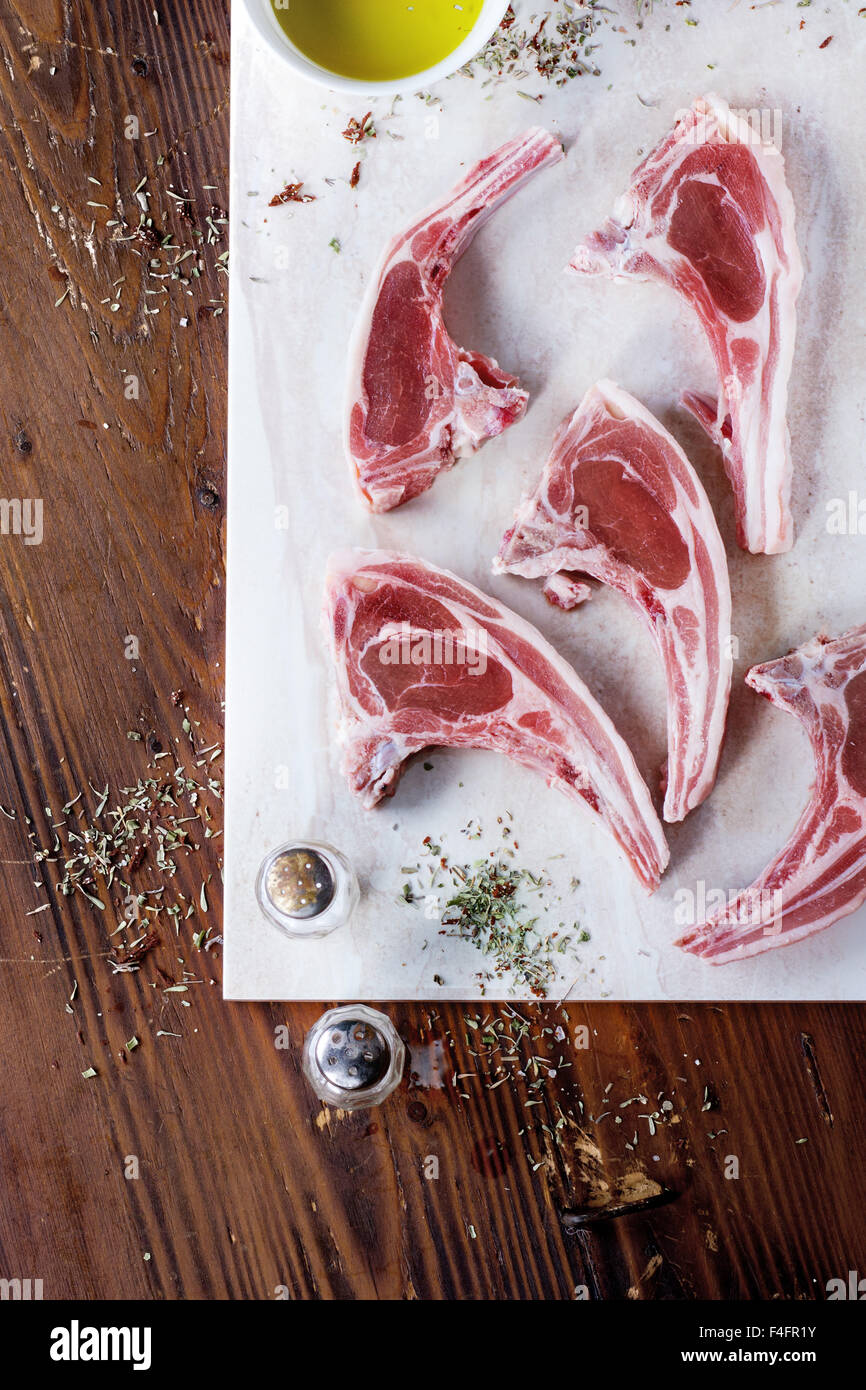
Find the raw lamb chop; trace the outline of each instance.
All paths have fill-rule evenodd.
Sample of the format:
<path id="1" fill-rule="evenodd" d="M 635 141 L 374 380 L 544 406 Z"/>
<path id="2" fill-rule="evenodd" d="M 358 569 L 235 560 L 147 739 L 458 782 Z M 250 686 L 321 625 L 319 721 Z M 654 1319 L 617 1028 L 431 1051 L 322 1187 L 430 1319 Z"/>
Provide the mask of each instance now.
<path id="1" fill-rule="evenodd" d="M 445 199 L 431 206 L 389 242 L 372 280 L 356 326 L 350 353 L 346 445 L 363 497 L 376 513 L 396 507 L 429 488 L 441 472 L 519 419 L 525 410 L 528 394 L 492 358 L 459 347 L 449 337 L 442 315 L 443 289 L 450 270 L 494 209 L 514 194 L 532 174 L 564 157 L 560 143 L 541 128 L 531 128 L 479 162 Z"/>
<path id="2" fill-rule="evenodd" d="M 330 557 L 324 615 L 334 655 L 341 712 L 340 735 L 344 747 L 343 768 L 351 786 L 368 809 L 394 790 L 407 757 L 433 745 L 496 750 L 543 775 L 547 781 L 592 811 L 615 837 L 645 889 L 653 891 L 668 860 L 668 849 L 648 791 L 629 750 L 605 713 L 570 667 L 533 627 L 492 599 L 448 572 L 409 556 L 383 551 L 348 551 Z"/>
<path id="3" fill-rule="evenodd" d="M 725 552 L 706 493 L 679 445 L 643 405 L 612 382 L 604 380 L 589 390 L 575 413 L 560 426 L 535 492 L 523 501 L 494 561 L 494 570 L 532 578 L 548 576 L 545 592 L 558 605 L 572 607 L 573 572 L 585 573 L 617 589 L 630 600 L 653 633 L 663 661 L 667 691 L 668 756 L 664 816 L 667 821 L 680 821 L 709 794 L 715 779 L 724 732 L 732 669 L 730 642 L 731 599 Z M 569 587 L 565 599 L 557 583 L 565 573 Z"/>
<path id="4" fill-rule="evenodd" d="M 583 275 L 602 274 L 660 281 L 675 288 L 696 310 L 711 346 L 720 381 L 719 401 L 688 391 L 681 399 L 720 447 L 733 489 L 740 546 L 758 554 L 789 550 L 793 537 L 790 509 L 791 464 L 785 412 L 796 325 L 795 304 L 803 274 L 794 232 L 794 205 L 785 180 L 783 157 L 772 144 L 760 141 L 748 122 L 730 111 L 724 100 L 710 94 L 680 116 L 673 130 L 634 172 L 630 188 L 614 209 L 616 214 L 578 248 L 569 268 Z"/>
<path id="5" fill-rule="evenodd" d="M 746 678 L 751 687 L 799 718 L 809 736 L 816 764 L 816 777 L 807 806 L 785 847 L 748 889 L 743 890 L 730 905 L 687 933 L 677 944 L 715 964 L 740 959 L 811 936 L 853 911 L 866 899 L 866 624 L 834 640 L 820 636 L 782 658 L 751 669 Z"/>

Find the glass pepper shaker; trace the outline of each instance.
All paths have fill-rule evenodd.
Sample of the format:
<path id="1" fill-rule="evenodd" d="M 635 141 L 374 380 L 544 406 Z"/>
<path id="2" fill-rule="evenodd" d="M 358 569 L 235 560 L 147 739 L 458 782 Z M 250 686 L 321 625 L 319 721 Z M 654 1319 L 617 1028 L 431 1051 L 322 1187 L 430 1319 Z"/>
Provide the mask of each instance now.
<path id="1" fill-rule="evenodd" d="M 287 843 L 270 852 L 261 865 L 256 882 L 256 898 L 266 918 L 287 936 L 311 938 L 323 937 L 345 923 L 354 911 L 359 899 L 359 888 L 356 876 L 345 856 L 331 845 L 310 841 Z"/>
<path id="2" fill-rule="evenodd" d="M 302 1061 L 304 1073 L 319 1100 L 346 1111 L 379 1105 L 400 1083 L 405 1065 L 406 1049 L 394 1025 L 386 1015 L 363 1004 L 353 1004 L 329 1010 L 319 1019 L 306 1036 Z"/>

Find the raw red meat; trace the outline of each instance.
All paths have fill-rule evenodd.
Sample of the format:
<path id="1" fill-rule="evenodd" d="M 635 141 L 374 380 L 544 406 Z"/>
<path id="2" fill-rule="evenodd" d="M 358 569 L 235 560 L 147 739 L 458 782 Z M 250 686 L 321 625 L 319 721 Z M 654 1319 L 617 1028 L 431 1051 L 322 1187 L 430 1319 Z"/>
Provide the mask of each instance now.
<path id="1" fill-rule="evenodd" d="M 866 624 L 834 640 L 820 636 L 782 658 L 752 669 L 745 678 L 751 687 L 797 717 L 808 733 L 816 764 L 816 779 L 806 808 L 784 848 L 749 888 L 743 890 L 730 905 L 687 933 L 677 944 L 715 964 L 739 959 L 810 936 L 855 910 L 866 898 Z"/>
<path id="2" fill-rule="evenodd" d="M 480 161 L 445 199 L 431 206 L 389 242 L 372 280 L 356 326 L 350 353 L 346 445 L 362 494 L 374 512 L 388 511 L 429 488 L 441 472 L 522 417 L 528 398 L 515 379 L 482 353 L 462 349 L 451 340 L 442 317 L 442 295 L 449 271 L 495 208 L 515 193 L 532 174 L 564 157 L 560 143 L 541 128 L 532 128 Z"/>
<path id="3" fill-rule="evenodd" d="M 662 281 L 677 290 L 697 312 L 712 349 L 720 380 L 719 400 L 685 391 L 683 401 L 719 446 L 733 487 L 739 544 L 752 552 L 775 553 L 790 549 L 793 538 L 790 510 L 791 462 L 785 413 L 796 326 L 795 303 L 803 275 L 794 232 L 794 211 L 780 152 L 770 143 L 762 143 L 746 120 L 731 112 L 725 102 L 713 95 L 697 101 L 633 174 L 630 187 L 607 222 L 577 249 L 570 268 L 582 275 L 600 274 Z"/>
<path id="4" fill-rule="evenodd" d="M 340 736 L 344 747 L 343 768 L 352 788 L 369 808 L 393 791 L 408 756 L 432 745 L 493 749 L 536 771 L 599 817 L 617 840 L 645 889 L 653 891 L 668 860 L 668 849 L 648 791 L 629 750 L 605 713 L 569 666 L 532 626 L 491 598 L 451 574 L 412 557 L 383 551 L 349 551 L 332 556 L 326 583 L 325 619 L 333 649 L 341 711 Z"/>
<path id="5" fill-rule="evenodd" d="M 608 380 L 590 389 L 574 414 L 561 425 L 535 491 L 519 506 L 514 524 L 505 536 L 493 569 L 532 578 L 547 576 L 546 594 L 562 607 L 573 606 L 574 573 L 587 574 L 617 589 L 630 600 L 653 633 L 664 664 L 667 689 L 668 757 L 664 816 L 669 821 L 679 821 L 708 795 L 714 782 L 723 739 L 732 668 L 730 641 L 731 600 L 725 552 L 705 490 L 675 440 L 637 400 Z M 557 583 L 565 574 L 568 587 L 564 598 Z"/>

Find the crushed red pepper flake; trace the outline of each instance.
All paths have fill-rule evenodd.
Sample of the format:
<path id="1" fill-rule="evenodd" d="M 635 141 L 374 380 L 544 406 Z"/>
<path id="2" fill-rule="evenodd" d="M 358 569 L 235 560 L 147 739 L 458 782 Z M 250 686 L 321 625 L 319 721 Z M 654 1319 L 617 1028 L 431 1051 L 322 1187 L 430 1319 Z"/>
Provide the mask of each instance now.
<path id="1" fill-rule="evenodd" d="M 134 850 L 130 858 L 127 868 L 131 871 L 139 867 L 142 863 L 145 857 L 148 848 L 144 842 L 140 842 Z"/>
<path id="2" fill-rule="evenodd" d="M 154 249 L 160 247 L 162 243 L 162 236 L 151 223 L 146 223 L 142 222 L 135 230 L 133 234 L 133 239 L 141 243 L 146 247 Z"/>
<path id="3" fill-rule="evenodd" d="M 353 144 L 358 144 L 365 138 L 378 138 L 372 119 L 372 112 L 368 111 L 360 121 L 355 117 L 351 118 L 342 133 L 344 139 Z"/>
<path id="4" fill-rule="evenodd" d="M 359 160 L 355 165 L 352 171 L 349 182 L 349 186 L 353 188 L 357 187 L 360 179 L 361 164 Z"/>
<path id="5" fill-rule="evenodd" d="M 118 965 L 136 965 L 161 941 L 157 932 L 151 930 L 137 944 L 125 950 L 117 950 L 112 952 L 112 957 Z"/>
<path id="6" fill-rule="evenodd" d="M 269 201 L 268 206 L 273 207 L 293 202 L 298 203 L 307 203 L 315 201 L 315 195 L 302 193 L 303 182 L 292 184 L 286 183 L 282 191 L 274 195 Z"/>

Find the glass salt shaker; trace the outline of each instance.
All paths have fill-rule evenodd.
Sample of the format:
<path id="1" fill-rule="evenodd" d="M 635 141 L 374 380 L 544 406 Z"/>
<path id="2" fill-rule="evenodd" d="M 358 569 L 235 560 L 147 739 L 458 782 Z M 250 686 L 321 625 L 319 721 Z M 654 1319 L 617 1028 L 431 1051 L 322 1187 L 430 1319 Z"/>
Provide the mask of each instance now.
<path id="1" fill-rule="evenodd" d="M 319 1100 L 346 1111 L 379 1105 L 399 1085 L 405 1065 L 406 1049 L 394 1025 L 386 1015 L 363 1004 L 353 1004 L 329 1010 L 319 1019 L 306 1036 L 302 1062 L 304 1074 Z"/>
<path id="2" fill-rule="evenodd" d="M 288 936 L 299 938 L 323 937 L 345 923 L 356 908 L 359 898 L 359 888 L 356 876 L 346 857 L 332 846 L 324 843 L 310 841 L 286 843 L 270 852 L 261 865 L 256 882 L 256 898 L 264 914 L 272 924 Z"/>

